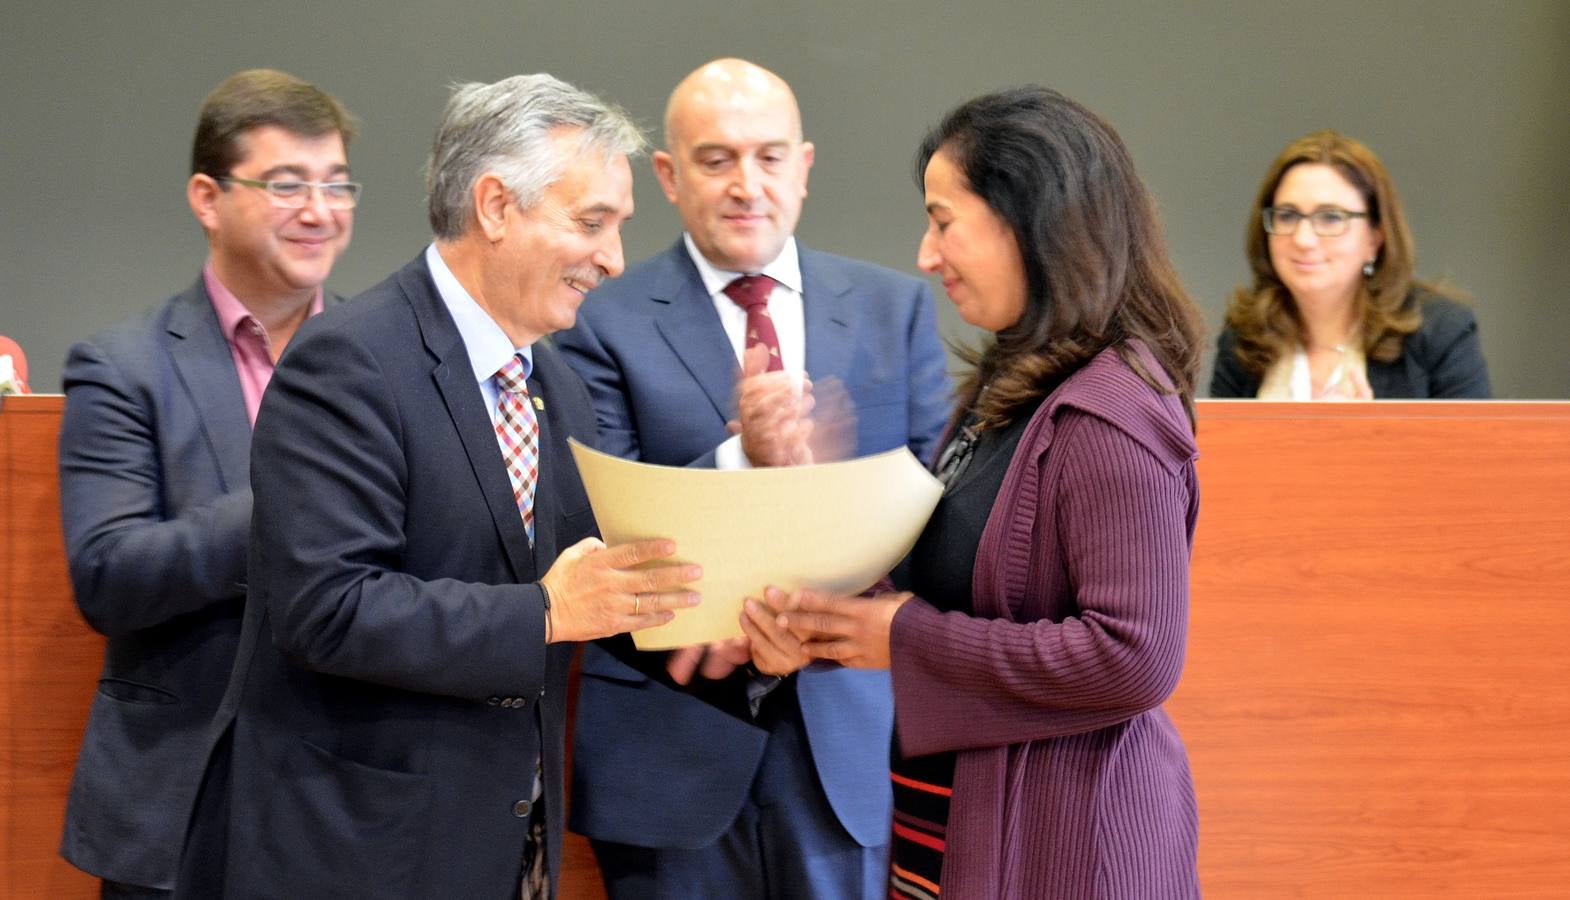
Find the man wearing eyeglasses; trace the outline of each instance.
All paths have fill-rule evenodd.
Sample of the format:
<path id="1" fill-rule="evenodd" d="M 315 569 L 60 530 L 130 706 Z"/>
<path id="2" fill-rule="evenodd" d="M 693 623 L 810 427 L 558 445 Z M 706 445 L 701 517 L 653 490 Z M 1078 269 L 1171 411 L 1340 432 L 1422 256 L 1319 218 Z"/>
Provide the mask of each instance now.
<path id="1" fill-rule="evenodd" d="M 204 101 L 194 139 L 187 200 L 208 238 L 210 253 L 193 285 L 156 307 L 71 348 L 63 373 L 67 401 L 60 441 L 61 502 L 69 567 L 78 606 L 89 623 L 108 638 L 105 663 L 69 794 L 61 853 L 69 862 L 103 879 L 103 897 L 158 897 L 174 889 L 186 827 L 206 765 L 206 733 L 223 695 L 240 633 L 252 499 L 248 478 L 251 426 L 276 361 L 300 325 L 330 301 L 322 286 L 350 238 L 359 185 L 350 181 L 346 147 L 354 132 L 349 114 L 333 97 L 291 74 L 252 69 L 226 79 Z"/>

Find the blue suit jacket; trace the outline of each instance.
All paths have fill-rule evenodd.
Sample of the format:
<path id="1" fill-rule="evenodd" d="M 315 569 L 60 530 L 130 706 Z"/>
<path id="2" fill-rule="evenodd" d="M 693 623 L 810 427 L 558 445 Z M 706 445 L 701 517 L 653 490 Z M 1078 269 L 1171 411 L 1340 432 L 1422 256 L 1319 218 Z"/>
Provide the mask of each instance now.
<path id="1" fill-rule="evenodd" d="M 657 675 L 664 653 L 633 666 L 621 661 L 635 655 L 626 636 L 586 647 L 574 735 L 572 828 L 593 838 L 636 845 L 693 848 L 708 845 L 725 831 L 743 805 L 768 735 L 745 718 L 743 674 L 706 692 L 712 703 L 676 689 Z M 593 397 L 603 449 L 625 457 L 668 465 L 711 465 L 733 411 L 738 361 L 682 240 L 669 250 L 641 262 L 593 293 L 580 310 L 577 325 L 553 338 L 567 360 L 583 377 Z M 876 266 L 801 248 L 807 372 L 813 379 L 836 376 L 856 405 L 858 455 L 907 446 L 921 458 L 928 458 L 949 412 L 949 385 L 930 292 L 923 281 Z M 817 665 L 798 675 L 797 694 L 822 788 L 845 829 L 864 846 L 879 846 L 889 837 L 890 795 L 887 772 L 892 706 L 888 674 Z"/>
<path id="2" fill-rule="evenodd" d="M 575 644 L 545 644 L 543 599 L 537 581 L 562 549 L 594 533 L 593 516 L 565 442 L 593 440 L 593 414 L 583 385 L 548 346 L 536 344 L 529 391 L 540 401 L 540 473 L 536 501 L 536 543 L 531 552 L 484 400 L 457 328 L 436 292 L 422 255 L 381 284 L 305 325 L 291 344 L 269 386 L 255 429 L 252 474 L 255 502 L 250 565 L 253 574 L 239 653 L 222 714 L 232 722 L 226 886 L 211 897 L 501 897 L 516 892 L 537 754 L 542 747 L 550 871 L 558 871 L 563 823 L 563 753 L 567 675 Z"/>
<path id="3" fill-rule="evenodd" d="M 90 625 L 108 637 L 104 667 L 70 788 L 61 853 L 73 864 L 102 878 L 166 889 L 172 886 L 188 817 L 202 773 L 204 740 L 226 685 L 240 629 L 251 506 L 249 451 L 251 428 L 233 359 L 201 277 L 191 287 L 159 306 L 72 347 L 63 370 L 67 402 L 60 438 L 61 506 L 70 571 L 77 604 Z"/>

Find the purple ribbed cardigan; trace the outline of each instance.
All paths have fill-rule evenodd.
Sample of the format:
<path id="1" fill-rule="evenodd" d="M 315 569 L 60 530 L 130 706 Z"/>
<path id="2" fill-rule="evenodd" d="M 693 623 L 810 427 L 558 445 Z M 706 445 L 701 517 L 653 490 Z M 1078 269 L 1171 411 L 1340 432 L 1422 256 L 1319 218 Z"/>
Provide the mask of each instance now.
<path id="1" fill-rule="evenodd" d="M 942 613 L 919 599 L 904 604 L 893 621 L 891 640 L 896 726 L 903 751 L 911 755 L 957 750 L 942 886 L 945 898 L 1197 898 L 1197 811 L 1187 759 L 1180 737 L 1160 705 L 1178 683 L 1184 657 L 1189 597 L 1189 559 L 1198 504 L 1194 438 L 1178 397 L 1158 394 L 1110 349 L 1095 357 L 1043 402 L 1022 436 L 980 541 L 973 580 L 974 615 Z M 1160 372 L 1147 350 L 1137 349 L 1149 371 Z"/>

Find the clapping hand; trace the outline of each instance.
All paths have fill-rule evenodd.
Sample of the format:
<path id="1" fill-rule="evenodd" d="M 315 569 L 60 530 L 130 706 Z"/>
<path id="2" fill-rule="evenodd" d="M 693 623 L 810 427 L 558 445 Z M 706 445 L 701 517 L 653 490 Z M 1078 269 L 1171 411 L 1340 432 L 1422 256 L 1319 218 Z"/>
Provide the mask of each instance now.
<path id="1" fill-rule="evenodd" d="M 742 450 L 754 467 L 806 464 L 813 461 L 808 441 L 813 425 L 809 416 L 814 404 L 811 381 L 803 377 L 799 385 L 791 375 L 783 371 L 767 371 L 768 349 L 761 344 L 748 348 L 743 355 L 742 376 L 737 386 L 737 418 L 727 423 L 728 431 L 741 434 Z"/>

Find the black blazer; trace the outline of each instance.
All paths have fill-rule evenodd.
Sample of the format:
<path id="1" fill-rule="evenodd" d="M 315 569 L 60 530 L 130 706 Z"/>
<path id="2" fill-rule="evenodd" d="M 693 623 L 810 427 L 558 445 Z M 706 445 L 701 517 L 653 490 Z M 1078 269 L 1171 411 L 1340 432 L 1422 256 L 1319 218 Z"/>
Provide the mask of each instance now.
<path id="1" fill-rule="evenodd" d="M 1407 298 L 1406 305 L 1419 304 L 1423 315 L 1420 328 L 1405 339 L 1400 357 L 1391 364 L 1368 360 L 1367 372 L 1369 384 L 1376 399 L 1490 399 L 1491 391 L 1486 363 L 1482 355 L 1477 323 L 1469 307 L 1421 288 L 1414 288 Z M 1255 398 L 1262 377 L 1246 370 L 1236 355 L 1236 334 L 1229 328 L 1221 331 L 1210 389 L 1211 398 Z"/>
<path id="2" fill-rule="evenodd" d="M 543 596 L 536 582 L 562 549 L 593 533 L 592 511 L 567 449 L 567 438 L 594 441 L 593 411 L 583 385 L 544 342 L 535 344 L 530 392 L 540 403 L 541 455 L 536 510 L 536 545 L 531 553 L 486 407 L 459 334 L 435 289 L 422 255 L 380 285 L 301 328 L 270 383 L 254 433 L 252 578 L 240 651 L 224 708 L 233 719 L 226 897 L 503 897 L 517 889 L 537 752 L 542 751 L 550 872 L 558 872 L 563 824 L 563 749 L 567 672 L 574 644 L 545 645 Z"/>
<path id="3" fill-rule="evenodd" d="M 61 852 L 72 864 L 102 878 L 168 890 L 173 884 L 187 818 L 202 774 L 206 734 L 224 692 L 240 631 L 251 508 L 249 453 L 251 428 L 233 358 L 201 276 L 184 292 L 71 348 L 63 370 L 67 401 L 60 437 L 61 510 L 74 597 L 87 622 L 108 637 L 103 670 L 69 792 Z"/>

